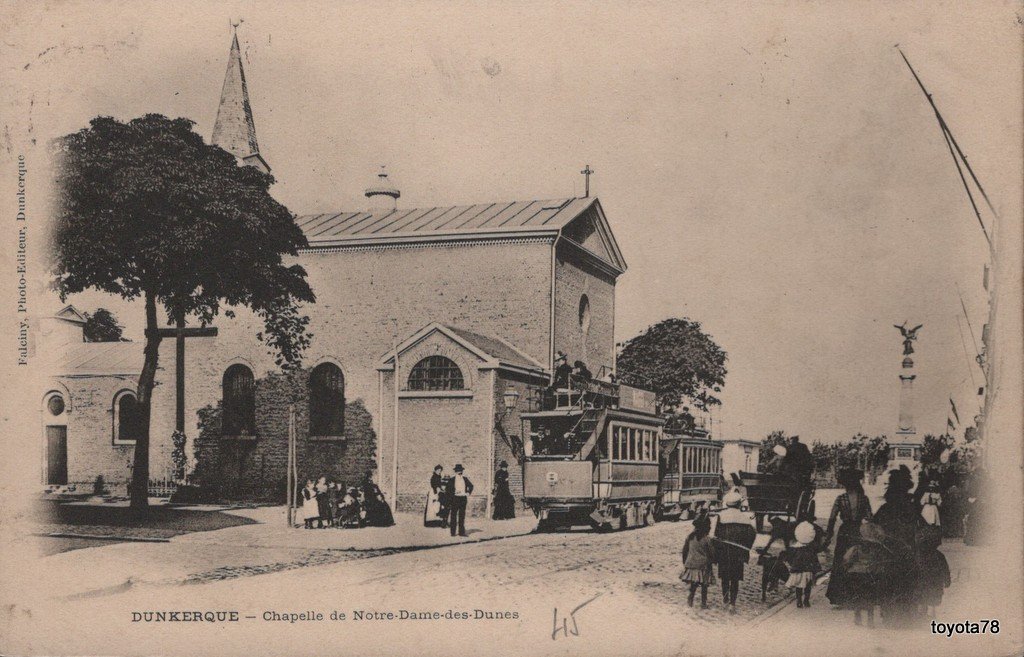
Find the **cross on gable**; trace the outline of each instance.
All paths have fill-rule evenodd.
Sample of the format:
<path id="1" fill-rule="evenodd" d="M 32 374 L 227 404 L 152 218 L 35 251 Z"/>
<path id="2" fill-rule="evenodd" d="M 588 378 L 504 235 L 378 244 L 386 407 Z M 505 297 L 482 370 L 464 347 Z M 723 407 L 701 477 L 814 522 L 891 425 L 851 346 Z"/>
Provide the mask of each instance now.
<path id="1" fill-rule="evenodd" d="M 585 164 L 585 169 L 580 172 L 580 173 L 585 176 L 585 197 L 589 197 L 589 184 L 590 176 L 595 172 L 590 168 L 589 164 Z"/>

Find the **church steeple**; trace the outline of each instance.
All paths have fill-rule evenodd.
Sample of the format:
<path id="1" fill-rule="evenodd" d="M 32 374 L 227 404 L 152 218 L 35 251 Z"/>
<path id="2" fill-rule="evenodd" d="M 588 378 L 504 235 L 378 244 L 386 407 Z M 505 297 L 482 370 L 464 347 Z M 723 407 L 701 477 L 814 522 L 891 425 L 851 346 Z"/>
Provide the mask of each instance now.
<path id="1" fill-rule="evenodd" d="M 269 172 L 270 168 L 260 155 L 246 81 L 241 58 L 239 42 L 237 36 L 237 24 L 233 24 L 234 32 L 217 115 L 212 135 L 212 143 L 221 147 L 236 156 L 243 164 L 255 166 L 265 172 Z"/>

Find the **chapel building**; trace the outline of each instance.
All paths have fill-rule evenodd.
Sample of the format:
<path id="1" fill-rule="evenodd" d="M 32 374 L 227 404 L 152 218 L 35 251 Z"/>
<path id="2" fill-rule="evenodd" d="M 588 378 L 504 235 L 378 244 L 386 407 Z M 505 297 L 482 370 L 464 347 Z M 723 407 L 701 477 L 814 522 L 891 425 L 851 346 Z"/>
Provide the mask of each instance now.
<path id="1" fill-rule="evenodd" d="M 296 220 L 310 243 L 297 257 L 318 300 L 305 308 L 312 338 L 299 373 L 284 375 L 257 336 L 263 324 L 245 309 L 216 318 L 219 335 L 186 340 L 186 430 L 194 463 L 193 482 L 223 498 L 284 501 L 289 430 L 294 431 L 299 482 L 324 475 L 352 486 L 368 471 L 397 510 L 422 510 L 434 465 L 441 464 L 448 474 L 460 462 L 476 485 L 470 508 L 477 515 L 487 510 L 493 474 L 500 460 L 508 461 L 513 494 L 521 498 L 521 479 L 514 447 L 521 438 L 519 413 L 526 411 L 535 392 L 549 383 L 557 351 L 583 362 L 598 377 L 615 369 L 615 286 L 627 267 L 597 197 L 529 200 L 413 208 L 399 206 L 400 193 L 383 174 L 366 192 L 367 208 L 300 216 Z M 42 404 L 60 395 L 71 413 L 43 416 L 44 465 L 61 457 L 47 453 L 46 440 L 63 422 L 64 466 L 44 466 L 44 484 L 91 482 L 98 473 L 111 483 L 124 481 L 132 421 L 123 419 L 118 404 L 130 406 L 141 363 L 141 343 L 111 343 L 93 364 L 110 360 L 119 366 L 83 379 L 72 362 L 55 372 Z M 234 37 L 212 141 L 235 154 L 241 164 L 270 169 L 260 152 L 238 43 Z M 167 472 L 174 421 L 175 341 L 162 341 L 151 427 L 153 471 Z"/>

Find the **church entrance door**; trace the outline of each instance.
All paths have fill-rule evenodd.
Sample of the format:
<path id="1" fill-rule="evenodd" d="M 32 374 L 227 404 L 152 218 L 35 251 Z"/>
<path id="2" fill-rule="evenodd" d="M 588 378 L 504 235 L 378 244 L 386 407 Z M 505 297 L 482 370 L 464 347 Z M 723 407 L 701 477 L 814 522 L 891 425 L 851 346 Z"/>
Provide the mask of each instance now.
<path id="1" fill-rule="evenodd" d="M 67 454 L 67 426 L 46 426 L 47 456 L 47 485 L 66 485 L 68 481 Z"/>

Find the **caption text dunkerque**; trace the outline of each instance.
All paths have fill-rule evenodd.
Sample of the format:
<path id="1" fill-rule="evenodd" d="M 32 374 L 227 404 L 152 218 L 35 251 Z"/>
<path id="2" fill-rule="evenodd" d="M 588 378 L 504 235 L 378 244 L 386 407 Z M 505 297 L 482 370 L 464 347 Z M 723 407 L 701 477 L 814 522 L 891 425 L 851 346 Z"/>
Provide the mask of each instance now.
<path id="1" fill-rule="evenodd" d="M 266 610 L 257 614 L 245 613 L 235 610 L 183 610 L 131 611 L 131 623 L 195 622 L 218 623 L 242 622 L 252 620 L 281 623 L 336 622 L 341 621 L 370 622 L 411 621 L 474 621 L 517 620 L 521 618 L 518 611 L 473 609 L 469 610 L 396 610 L 386 611 L 357 609 L 347 611 L 333 610 L 329 611 L 309 610 L 294 611 L 288 610 Z"/>
<path id="2" fill-rule="evenodd" d="M 16 309 L 19 316 L 19 324 L 17 340 L 17 365 L 28 365 L 28 342 L 29 324 L 27 316 L 28 311 L 27 276 L 27 246 L 26 181 L 27 171 L 24 155 L 18 155 L 18 171 L 16 196 L 17 204 L 16 224 L 17 228 L 17 244 L 15 254 L 17 289 Z"/>

